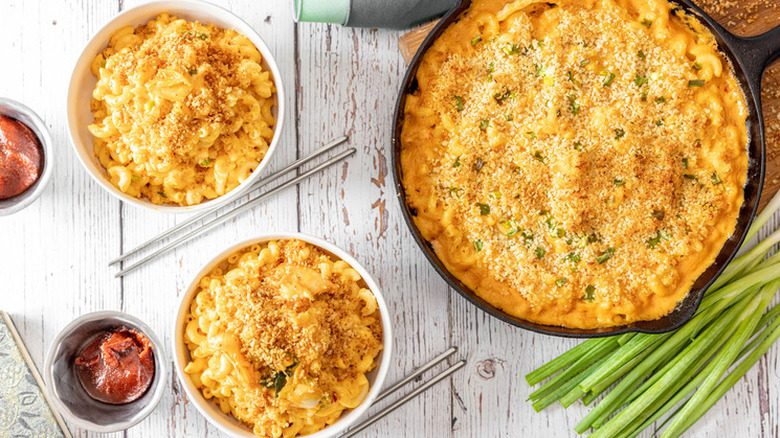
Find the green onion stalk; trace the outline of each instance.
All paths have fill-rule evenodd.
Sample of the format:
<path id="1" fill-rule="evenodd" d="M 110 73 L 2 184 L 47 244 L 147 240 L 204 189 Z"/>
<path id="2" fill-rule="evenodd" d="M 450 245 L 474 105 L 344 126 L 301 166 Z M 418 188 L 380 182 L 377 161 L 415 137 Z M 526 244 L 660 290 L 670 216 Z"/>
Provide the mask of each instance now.
<path id="1" fill-rule="evenodd" d="M 780 337 L 780 306 L 770 304 L 780 286 L 780 251 L 767 257 L 772 248 L 780 242 L 780 228 L 751 247 L 749 243 L 780 207 L 780 194 L 776 194 L 764 210 L 757 216 L 749 230 L 740 254 L 730 263 L 707 291 L 698 310 L 690 322 L 675 331 L 662 334 L 630 333 L 612 337 L 589 339 L 528 374 L 526 380 L 530 386 L 542 384 L 528 396 L 535 410 L 540 411 L 557 402 L 567 408 L 580 399 L 587 406 L 602 397 L 574 428 L 579 435 L 591 430 L 590 438 L 611 437 L 634 438 L 665 415 L 667 419 L 658 427 L 661 438 L 678 438 L 705 414 L 766 352 Z"/>

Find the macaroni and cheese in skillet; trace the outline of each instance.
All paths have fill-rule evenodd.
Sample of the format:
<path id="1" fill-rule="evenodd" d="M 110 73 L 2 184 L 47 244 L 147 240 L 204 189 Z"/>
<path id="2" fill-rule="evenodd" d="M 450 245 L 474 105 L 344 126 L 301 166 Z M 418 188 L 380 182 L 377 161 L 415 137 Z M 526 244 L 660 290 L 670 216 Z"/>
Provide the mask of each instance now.
<path id="1" fill-rule="evenodd" d="M 721 54 L 711 33 L 693 18 L 678 11 L 666 0 L 477 0 L 451 25 L 425 53 L 416 75 L 416 88 L 406 99 L 401 137 L 402 184 L 417 227 L 450 272 L 487 301 L 508 313 L 535 323 L 580 328 L 599 328 L 658 318 L 671 312 L 687 294 L 696 278 L 710 265 L 734 229 L 741 204 L 747 166 L 746 103 L 729 61 Z"/>

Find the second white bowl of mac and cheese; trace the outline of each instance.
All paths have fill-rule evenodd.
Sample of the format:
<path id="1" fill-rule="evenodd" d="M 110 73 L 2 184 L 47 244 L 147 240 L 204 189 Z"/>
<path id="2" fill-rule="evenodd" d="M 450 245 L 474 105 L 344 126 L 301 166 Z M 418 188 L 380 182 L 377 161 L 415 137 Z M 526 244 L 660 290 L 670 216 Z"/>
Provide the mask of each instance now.
<path id="1" fill-rule="evenodd" d="M 189 0 L 148 3 L 122 12 L 100 29 L 90 41 L 76 63 L 70 83 L 67 102 L 68 128 L 77 155 L 87 171 L 102 188 L 126 203 L 167 212 L 188 212 L 211 208 L 234 200 L 255 183 L 276 149 L 284 122 L 285 95 L 280 72 L 269 48 L 251 26 L 227 10 L 207 2 Z"/>
<path id="2" fill-rule="evenodd" d="M 236 437 L 305 435 L 317 438 L 332 437 L 344 431 L 366 411 L 379 393 L 388 369 L 392 352 L 392 334 L 388 310 L 377 284 L 360 264 L 345 251 L 323 240 L 298 233 L 285 233 L 258 237 L 230 247 L 201 269 L 182 298 L 174 329 L 174 359 L 176 371 L 188 397 L 209 421 L 224 432 Z"/>

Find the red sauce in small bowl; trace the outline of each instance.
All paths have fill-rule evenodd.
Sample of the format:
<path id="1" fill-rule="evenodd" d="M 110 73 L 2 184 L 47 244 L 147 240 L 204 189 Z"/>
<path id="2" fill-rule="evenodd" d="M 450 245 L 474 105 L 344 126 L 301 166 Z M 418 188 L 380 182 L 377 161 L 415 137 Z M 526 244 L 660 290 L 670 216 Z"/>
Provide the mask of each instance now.
<path id="1" fill-rule="evenodd" d="M 82 385 L 88 394 L 96 400 L 111 404 L 123 404 L 137 400 L 146 392 L 153 382 L 155 371 L 154 356 L 151 343 L 145 335 L 135 330 L 120 327 L 102 334 L 84 348 L 75 360 L 77 374 Z"/>
<path id="2" fill-rule="evenodd" d="M 0 115 L 0 199 L 6 199 L 20 194 L 32 186 L 39 177 L 42 170 L 42 153 L 39 139 L 28 126 L 16 120 Z"/>

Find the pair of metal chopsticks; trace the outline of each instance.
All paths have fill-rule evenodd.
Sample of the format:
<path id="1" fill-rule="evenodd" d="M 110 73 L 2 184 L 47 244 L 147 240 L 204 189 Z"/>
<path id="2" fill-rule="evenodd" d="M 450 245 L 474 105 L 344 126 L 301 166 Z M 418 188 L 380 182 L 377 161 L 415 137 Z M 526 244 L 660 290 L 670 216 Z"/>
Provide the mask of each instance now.
<path id="1" fill-rule="evenodd" d="M 435 376 L 424 384 L 409 393 L 383 409 L 371 417 L 355 426 L 339 437 L 346 438 L 352 437 L 422 393 L 433 386 L 451 375 L 466 364 L 466 360 L 461 359 L 457 362 Z M 411 374 L 381 393 L 375 400 L 372 406 L 395 392 L 453 354 L 458 351 L 456 347 L 452 347 L 430 361 Z"/>
<path id="2" fill-rule="evenodd" d="M 288 187 L 297 184 L 324 169 L 356 153 L 356 148 L 351 148 L 329 159 L 307 171 L 283 183 L 252 198 L 234 203 L 232 209 L 226 211 L 186 233 L 119 271 L 114 277 L 120 277 L 135 270 L 165 253 L 209 230 L 247 211 L 263 201 Z M 181 231 L 200 220 L 204 219 L 224 206 L 220 206 L 211 209 L 192 217 L 164 232 L 148 240 L 137 247 L 123 254 L 109 262 L 109 266 L 115 265 Z M 288 173 L 301 167 L 316 158 L 348 140 L 348 136 L 342 136 L 328 143 L 315 151 L 311 154 L 292 163 L 280 170 L 260 180 L 251 187 L 249 194 Z"/>

